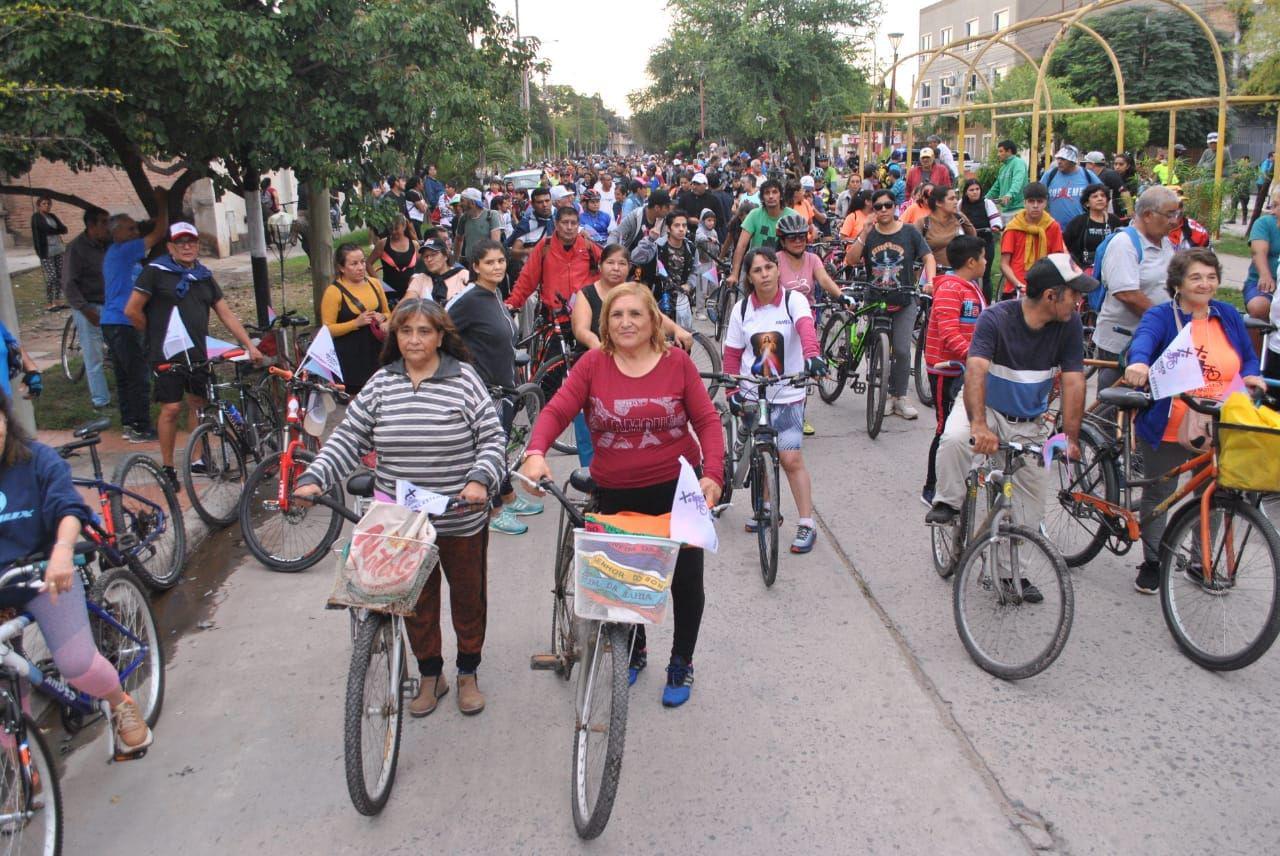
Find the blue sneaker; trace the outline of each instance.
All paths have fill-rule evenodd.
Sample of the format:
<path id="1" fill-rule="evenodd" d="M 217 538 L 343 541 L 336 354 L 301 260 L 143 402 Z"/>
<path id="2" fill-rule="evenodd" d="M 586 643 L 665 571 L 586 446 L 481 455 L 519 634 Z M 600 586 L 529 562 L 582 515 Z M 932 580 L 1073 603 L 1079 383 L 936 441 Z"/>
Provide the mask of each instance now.
<path id="1" fill-rule="evenodd" d="M 543 513 L 544 509 L 543 503 L 528 498 L 523 496 L 519 496 L 512 502 L 505 504 L 505 508 L 509 510 L 512 514 L 519 516 L 531 516 Z"/>
<path id="2" fill-rule="evenodd" d="M 628 686 L 634 685 L 640 672 L 646 668 L 647 664 L 647 650 L 643 649 L 637 649 L 632 652 L 628 670 Z"/>
<path id="3" fill-rule="evenodd" d="M 694 670 L 691 664 L 685 662 L 683 658 L 673 655 L 667 669 L 667 683 L 663 691 L 662 702 L 665 707 L 677 707 L 683 704 L 689 699 L 694 679 L 693 674 Z"/>
<path id="4" fill-rule="evenodd" d="M 813 548 L 816 541 L 816 528 L 801 523 L 798 527 L 796 536 L 791 545 L 790 551 L 793 553 L 801 554 L 810 552 Z"/>

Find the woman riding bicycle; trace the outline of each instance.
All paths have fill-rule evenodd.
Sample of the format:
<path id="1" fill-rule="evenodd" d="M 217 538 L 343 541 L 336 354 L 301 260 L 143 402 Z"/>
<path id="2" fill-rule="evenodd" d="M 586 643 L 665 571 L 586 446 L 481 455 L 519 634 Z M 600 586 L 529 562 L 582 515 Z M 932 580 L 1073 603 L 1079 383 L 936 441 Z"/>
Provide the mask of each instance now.
<path id="1" fill-rule="evenodd" d="M 743 266 L 747 273 L 747 295 L 732 308 L 724 343 L 724 367 L 726 374 L 739 374 L 746 357 L 747 373 L 762 377 L 802 373 L 826 373 L 826 363 L 822 358 L 809 304 L 798 291 L 788 291 L 781 286 L 779 258 L 770 248 L 758 248 L 749 252 Z M 801 386 L 775 386 L 768 389 L 773 425 L 778 432 L 779 463 L 786 474 L 799 515 L 797 533 L 790 548 L 793 553 L 810 553 L 816 540 L 816 525 L 813 516 L 811 479 L 802 455 L 805 391 Z M 744 403 L 756 399 L 757 389 L 753 383 L 743 390 L 728 389 L 725 394 L 733 414 L 740 415 Z M 747 531 L 754 532 L 758 523 L 753 519 L 746 524 Z M 769 497 L 772 503 L 780 503 L 780 497 Z"/>
<path id="2" fill-rule="evenodd" d="M 74 568 L 74 549 L 83 525 L 94 518 L 73 484 L 69 467 L 53 449 L 32 439 L 13 417 L 8 396 L 0 391 L 0 498 L 4 499 L 5 514 L 0 515 L 0 571 L 31 554 L 49 554 L 43 590 L 36 594 L 30 589 L 0 588 L 0 608 L 15 608 L 30 613 L 40 628 L 59 674 L 74 688 L 97 698 L 106 699 L 110 705 L 119 755 L 133 755 L 150 747 L 153 737 L 134 700 L 123 691 L 115 668 L 97 651 L 89 623 L 83 580 Z"/>
<path id="3" fill-rule="evenodd" d="M 536 421 L 522 473 L 533 481 L 553 477 L 545 459 L 546 451 L 579 411 L 585 410 L 596 453 L 590 467 L 600 513 L 609 514 L 627 511 L 660 516 L 671 511 L 680 469 L 680 456 L 701 469 L 700 486 L 709 506 L 717 504 L 723 483 L 723 437 L 719 417 L 691 358 L 683 350 L 670 348 L 662 332 L 661 315 L 650 291 L 643 284 L 629 283 L 612 286 L 603 300 L 598 337 L 601 345 L 583 356 Z M 689 699 L 693 678 L 692 662 L 705 601 L 702 548 L 681 549 L 671 586 L 675 629 L 663 700 L 665 706 L 679 706 Z M 638 627 L 630 665 L 631 683 L 647 664 L 646 638 L 643 626 Z"/>
<path id="4" fill-rule="evenodd" d="M 1260 376 L 1259 362 L 1239 312 L 1232 305 L 1214 299 L 1220 283 L 1221 265 L 1214 252 L 1203 247 L 1178 252 L 1169 263 L 1166 287 L 1173 300 L 1147 310 L 1136 329 L 1129 348 L 1124 380 L 1129 386 L 1146 387 L 1151 366 L 1186 325 L 1191 325 L 1191 338 L 1200 359 L 1207 385 L 1190 393 L 1199 397 L 1222 399 L 1241 377 L 1245 386 L 1264 393 L 1267 387 Z M 1196 454 L 1181 446 L 1180 428 L 1189 411 L 1185 403 L 1175 398 L 1158 400 L 1136 418 L 1136 432 L 1146 474 L 1153 476 L 1169 471 Z M 1142 527 L 1143 560 L 1134 583 L 1136 591 L 1149 595 L 1159 593 L 1159 547 L 1168 516 L 1159 514 Z M 1144 488 L 1139 513 L 1144 520 L 1177 489 L 1177 480 L 1166 480 Z"/>
<path id="5" fill-rule="evenodd" d="M 446 515 L 435 521 L 440 562 L 430 575 L 412 614 L 404 619 L 423 680 L 418 696 L 408 705 L 411 715 L 421 717 L 432 713 L 449 688 L 442 675 L 440 616 L 441 565 L 449 583 L 452 621 L 457 637 L 458 707 L 463 714 L 478 714 L 486 705 L 476 680 L 487 623 L 487 501 L 498 489 L 505 473 L 505 436 L 487 386 L 468 362 L 468 354 L 449 315 L 430 299 L 402 300 L 393 313 L 380 367 L 369 379 L 298 484 L 297 495 L 317 496 L 346 477 L 369 451 L 377 449 L 376 487 L 384 496 L 395 497 L 397 480 L 405 480 L 420 488 L 463 500 L 468 506 L 460 513 Z"/>

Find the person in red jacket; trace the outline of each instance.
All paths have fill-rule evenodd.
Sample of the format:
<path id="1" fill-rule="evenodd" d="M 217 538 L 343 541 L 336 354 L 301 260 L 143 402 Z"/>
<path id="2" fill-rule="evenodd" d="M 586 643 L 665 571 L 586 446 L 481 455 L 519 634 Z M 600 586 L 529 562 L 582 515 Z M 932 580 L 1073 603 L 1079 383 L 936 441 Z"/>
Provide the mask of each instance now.
<path id="1" fill-rule="evenodd" d="M 925 360 L 933 389 L 937 421 L 935 434 L 929 449 L 926 481 L 920 498 L 932 508 L 936 483 L 936 458 L 941 435 L 963 382 L 963 368 L 979 314 L 987 307 L 981 280 L 986 268 L 986 247 L 983 239 L 963 234 L 951 240 L 946 249 L 948 259 L 954 265 L 952 273 L 938 276 L 933 284 L 933 301 L 926 333 Z M 961 363 L 956 372 L 935 371 L 935 367 L 950 361 Z"/>
<path id="2" fill-rule="evenodd" d="M 915 188 L 923 182 L 949 187 L 953 185 L 953 177 L 950 170 L 944 165 L 935 160 L 934 151 L 928 147 L 923 147 L 920 151 L 918 164 L 914 166 L 908 171 L 906 179 L 906 192 L 908 197 L 912 196 Z"/>
<path id="3" fill-rule="evenodd" d="M 568 299 L 584 286 L 598 279 L 601 248 L 579 233 L 579 214 L 573 207 L 562 207 L 555 210 L 555 229 L 553 233 L 541 239 L 528 254 L 525 264 L 510 295 L 505 302 L 507 307 L 513 310 L 519 310 L 536 289 L 544 308 L 551 317 L 562 315 L 568 319 Z"/>

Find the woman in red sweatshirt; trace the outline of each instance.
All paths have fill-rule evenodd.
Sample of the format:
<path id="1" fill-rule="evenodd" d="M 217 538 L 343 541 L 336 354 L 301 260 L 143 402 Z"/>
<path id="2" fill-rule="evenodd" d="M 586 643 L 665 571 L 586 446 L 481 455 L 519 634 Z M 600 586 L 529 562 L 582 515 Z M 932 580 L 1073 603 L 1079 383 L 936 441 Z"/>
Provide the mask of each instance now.
<path id="1" fill-rule="evenodd" d="M 933 301 L 926 333 L 926 365 L 933 387 L 937 421 L 935 434 L 929 450 L 926 481 L 921 499 L 931 508 L 936 484 L 936 457 L 941 434 L 963 382 L 963 367 L 979 314 L 987 307 L 981 282 L 986 264 L 986 243 L 981 239 L 967 234 L 951 239 L 946 248 L 946 256 L 953 266 L 953 272 L 936 277 L 933 288 Z M 934 367 L 949 360 L 963 364 L 954 372 L 937 372 Z"/>
<path id="2" fill-rule="evenodd" d="M 671 511 L 682 456 L 700 470 L 700 485 L 709 506 L 718 503 L 723 482 L 723 437 L 719 418 L 693 361 L 683 350 L 670 348 L 662 331 L 660 312 L 648 287 L 630 282 L 610 289 L 601 306 L 600 347 L 583 354 L 535 424 L 522 474 L 535 481 L 552 476 L 545 459 L 546 451 L 579 411 L 585 412 L 595 451 L 590 467 L 600 512 L 607 514 L 629 511 L 658 515 Z M 675 628 L 663 703 L 674 708 L 688 699 L 693 681 L 692 660 L 704 606 L 703 550 L 695 548 L 681 549 L 671 586 Z M 647 663 L 644 627 L 639 625 L 629 670 L 632 682 Z"/>

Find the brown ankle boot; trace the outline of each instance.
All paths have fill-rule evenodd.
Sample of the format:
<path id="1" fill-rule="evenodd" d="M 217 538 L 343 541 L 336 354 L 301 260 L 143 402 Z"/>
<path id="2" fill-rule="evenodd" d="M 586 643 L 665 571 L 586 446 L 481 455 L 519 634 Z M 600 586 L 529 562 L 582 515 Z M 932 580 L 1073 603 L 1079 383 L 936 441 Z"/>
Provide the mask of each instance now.
<path id="1" fill-rule="evenodd" d="M 458 676 L 458 694 L 457 698 L 459 710 L 465 715 L 474 715 L 479 713 L 484 709 L 485 701 L 483 694 L 478 690 L 477 678 L 475 674 Z"/>
<path id="2" fill-rule="evenodd" d="M 424 676 L 421 680 L 419 694 L 408 704 L 408 709 L 411 716 L 418 718 L 424 717 L 434 712 L 438 704 L 438 699 L 447 694 L 449 690 L 447 682 L 441 675 L 433 678 Z"/>

